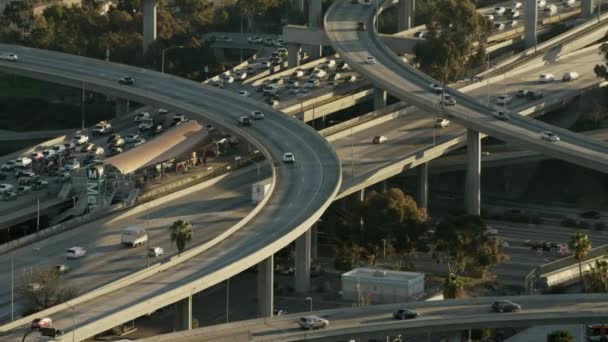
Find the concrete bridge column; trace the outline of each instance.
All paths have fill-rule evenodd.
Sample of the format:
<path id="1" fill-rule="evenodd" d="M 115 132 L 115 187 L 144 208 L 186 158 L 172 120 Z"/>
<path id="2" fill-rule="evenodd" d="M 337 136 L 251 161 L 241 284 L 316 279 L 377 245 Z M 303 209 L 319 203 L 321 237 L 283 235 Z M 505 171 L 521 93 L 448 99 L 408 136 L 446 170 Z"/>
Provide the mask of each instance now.
<path id="1" fill-rule="evenodd" d="M 273 255 L 258 264 L 258 282 L 257 286 L 258 302 L 258 317 L 272 317 L 274 308 L 273 301 L 274 272 Z"/>
<path id="2" fill-rule="evenodd" d="M 176 303 L 175 326 L 177 330 L 192 330 L 192 294 L 190 294 L 189 297 L 183 299 Z"/>
<path id="3" fill-rule="evenodd" d="M 595 8 L 595 0 L 582 0 L 581 3 L 581 11 L 583 18 L 590 19 L 594 12 Z"/>
<path id="4" fill-rule="evenodd" d="M 419 208 L 428 208 L 428 162 L 422 164 L 417 167 L 418 189 L 418 202 L 417 204 Z"/>
<path id="5" fill-rule="evenodd" d="M 322 6 L 322 0 L 309 0 L 309 9 L 308 13 L 309 19 L 308 26 L 313 29 L 317 29 L 321 28 Z"/>
<path id="6" fill-rule="evenodd" d="M 373 100 L 374 102 L 374 110 L 378 110 L 386 107 L 387 103 L 387 93 L 386 91 L 379 88 L 374 88 Z"/>
<path id="7" fill-rule="evenodd" d="M 317 59 L 321 57 L 322 55 L 322 45 L 305 45 L 303 49 L 305 49 L 304 50 L 308 56 L 308 61 L 312 61 Z"/>
<path id="8" fill-rule="evenodd" d="M 288 67 L 291 68 L 296 67 L 300 65 L 300 45 L 295 43 L 288 43 Z"/>
<path id="9" fill-rule="evenodd" d="M 318 256 L 318 223 L 315 223 L 311 228 L 311 258 L 315 260 Z"/>
<path id="10" fill-rule="evenodd" d="M 218 61 L 226 61 L 225 53 L 225 49 L 220 47 L 216 47 L 212 49 L 215 57 Z"/>
<path id="11" fill-rule="evenodd" d="M 414 21 L 415 5 L 415 0 L 399 0 L 398 17 L 398 31 L 410 30 L 413 25 Z"/>
<path id="12" fill-rule="evenodd" d="M 526 0 L 524 27 L 524 31 L 525 35 L 524 37 L 525 47 L 528 48 L 535 47 L 537 42 L 537 25 L 538 13 L 537 0 Z"/>
<path id="13" fill-rule="evenodd" d="M 309 229 L 296 239 L 295 264 L 295 291 L 299 293 L 307 293 L 310 289 L 310 278 L 311 256 L 311 229 Z"/>
<path id="14" fill-rule="evenodd" d="M 143 53 L 145 54 L 150 44 L 156 40 L 157 33 L 156 24 L 156 6 L 157 8 L 156 0 L 144 0 L 143 3 Z"/>
<path id="15" fill-rule="evenodd" d="M 125 115 L 130 112 L 130 101 L 126 99 L 115 98 L 115 115 L 116 117 L 120 117 Z"/>
<path id="16" fill-rule="evenodd" d="M 467 214 L 476 215 L 480 215 L 480 187 L 481 165 L 481 138 L 479 132 L 469 129 L 467 131 L 467 165 L 465 187 L 465 196 L 466 210 Z"/>
<path id="17" fill-rule="evenodd" d="M 297 10 L 298 12 L 303 13 L 304 13 L 304 4 L 305 0 L 290 0 L 290 2 L 292 6 L 292 8 Z"/>

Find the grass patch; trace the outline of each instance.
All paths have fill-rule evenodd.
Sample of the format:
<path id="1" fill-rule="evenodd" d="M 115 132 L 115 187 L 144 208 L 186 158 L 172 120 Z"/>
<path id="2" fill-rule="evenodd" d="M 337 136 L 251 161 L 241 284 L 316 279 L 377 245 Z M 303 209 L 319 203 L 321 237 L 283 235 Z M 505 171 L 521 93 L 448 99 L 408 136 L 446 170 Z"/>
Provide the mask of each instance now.
<path id="1" fill-rule="evenodd" d="M 4 97 L 13 98 L 31 98 L 29 97 L 43 98 L 56 101 L 69 99 L 72 101 L 79 102 L 81 94 L 79 89 L 74 88 L 43 81 L 27 78 L 10 75 L 2 75 L 0 79 L 0 95 Z"/>

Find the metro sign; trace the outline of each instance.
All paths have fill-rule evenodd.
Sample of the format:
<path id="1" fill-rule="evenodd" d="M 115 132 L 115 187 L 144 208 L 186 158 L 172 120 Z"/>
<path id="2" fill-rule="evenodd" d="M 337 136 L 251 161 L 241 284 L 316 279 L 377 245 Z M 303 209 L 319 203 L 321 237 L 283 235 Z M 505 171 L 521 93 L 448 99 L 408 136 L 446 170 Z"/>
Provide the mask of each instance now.
<path id="1" fill-rule="evenodd" d="M 86 169 L 87 183 L 86 187 L 87 189 L 87 206 L 90 212 L 94 210 L 100 203 L 104 182 L 103 183 L 104 170 L 103 165 L 99 164 L 95 164 Z"/>

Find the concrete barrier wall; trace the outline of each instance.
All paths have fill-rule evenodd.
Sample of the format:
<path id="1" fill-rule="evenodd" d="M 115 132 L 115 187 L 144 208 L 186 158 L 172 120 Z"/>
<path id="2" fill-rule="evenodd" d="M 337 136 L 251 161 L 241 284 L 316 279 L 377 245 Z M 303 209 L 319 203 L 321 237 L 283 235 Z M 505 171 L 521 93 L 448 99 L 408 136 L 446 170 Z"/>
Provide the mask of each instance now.
<path id="1" fill-rule="evenodd" d="M 222 73 L 218 75 L 212 77 L 202 82 L 204 84 L 209 84 L 213 82 L 219 81 L 221 75 L 225 75 L 227 76 L 232 75 L 232 73 L 242 69 L 246 69 L 248 66 L 257 60 L 257 54 L 255 54 L 245 61 Z"/>
<path id="2" fill-rule="evenodd" d="M 536 285 L 537 288 L 542 288 L 555 285 L 568 283 L 579 280 L 580 276 L 578 265 L 578 261 L 572 255 L 547 264 L 542 265 L 537 268 L 535 273 L 537 278 Z M 583 273 L 589 270 L 593 266 L 597 260 L 601 260 L 607 257 L 608 253 L 608 245 L 603 245 L 590 251 L 581 264 Z"/>

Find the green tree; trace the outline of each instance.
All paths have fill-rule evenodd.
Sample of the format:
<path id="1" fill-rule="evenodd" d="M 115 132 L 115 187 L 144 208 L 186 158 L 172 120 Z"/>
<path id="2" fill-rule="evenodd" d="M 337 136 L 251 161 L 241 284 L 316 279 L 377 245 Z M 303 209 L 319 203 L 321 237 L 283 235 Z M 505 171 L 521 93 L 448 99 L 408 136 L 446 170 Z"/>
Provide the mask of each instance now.
<path id="1" fill-rule="evenodd" d="M 28 1 L 12 1 L 6 5 L 3 12 L 5 19 L 9 21 L 9 23 L 15 24 L 19 28 L 24 28 L 30 25 L 33 20 L 33 11 L 32 2 Z"/>
<path id="2" fill-rule="evenodd" d="M 508 257 L 500 252 L 498 240 L 493 236 L 485 233 L 487 228 L 480 216 L 468 215 L 452 216 L 443 220 L 437 225 L 435 234 L 432 238 L 433 249 L 432 254 L 433 258 L 439 262 L 443 262 L 447 263 L 449 272 L 458 274 L 462 272 L 466 271 L 474 275 L 483 277 L 487 275 L 491 267 L 505 261 Z"/>
<path id="3" fill-rule="evenodd" d="M 429 31 L 429 37 L 423 42 L 417 44 L 414 49 L 415 56 L 415 62 L 419 65 L 421 70 L 442 81 L 450 82 L 464 75 L 466 70 L 480 66 L 485 58 L 485 50 L 487 38 L 491 31 L 492 26 L 491 22 L 479 13 L 473 3 L 469 0 L 440 0 L 429 3 L 430 8 L 428 12 L 429 17 L 426 25 Z"/>
<path id="4" fill-rule="evenodd" d="M 193 232 L 191 223 L 183 219 L 179 219 L 173 223 L 170 227 L 171 234 L 170 232 L 171 241 L 175 242 L 176 246 L 178 250 L 178 257 L 185 249 L 187 243 L 191 241 Z"/>
<path id="5" fill-rule="evenodd" d="M 594 68 L 595 75 L 599 78 L 603 78 L 608 81 L 608 70 L 606 64 L 597 64 Z M 608 43 L 604 43 L 600 45 L 599 50 L 599 54 L 603 55 L 603 57 L 604 61 L 608 61 Z"/>
<path id="6" fill-rule="evenodd" d="M 580 279 L 582 284 L 586 288 L 585 282 L 583 277 L 582 268 L 582 261 L 591 249 L 591 243 L 587 235 L 583 233 L 579 232 L 572 236 L 568 244 L 570 250 L 573 254 L 574 258 L 578 261 Z"/>
<path id="7" fill-rule="evenodd" d="M 450 273 L 446 279 L 443 286 L 443 295 L 445 299 L 463 298 L 466 294 L 464 288 L 464 282 L 462 278 L 456 274 Z"/>
<path id="8" fill-rule="evenodd" d="M 567 330 L 556 330 L 547 336 L 547 342 L 570 342 L 574 341 L 574 339 L 570 332 Z"/>
<path id="9" fill-rule="evenodd" d="M 608 292 L 608 261 L 604 259 L 605 260 L 597 260 L 594 266 L 592 266 L 586 275 L 586 281 L 588 292 L 603 293 Z"/>

